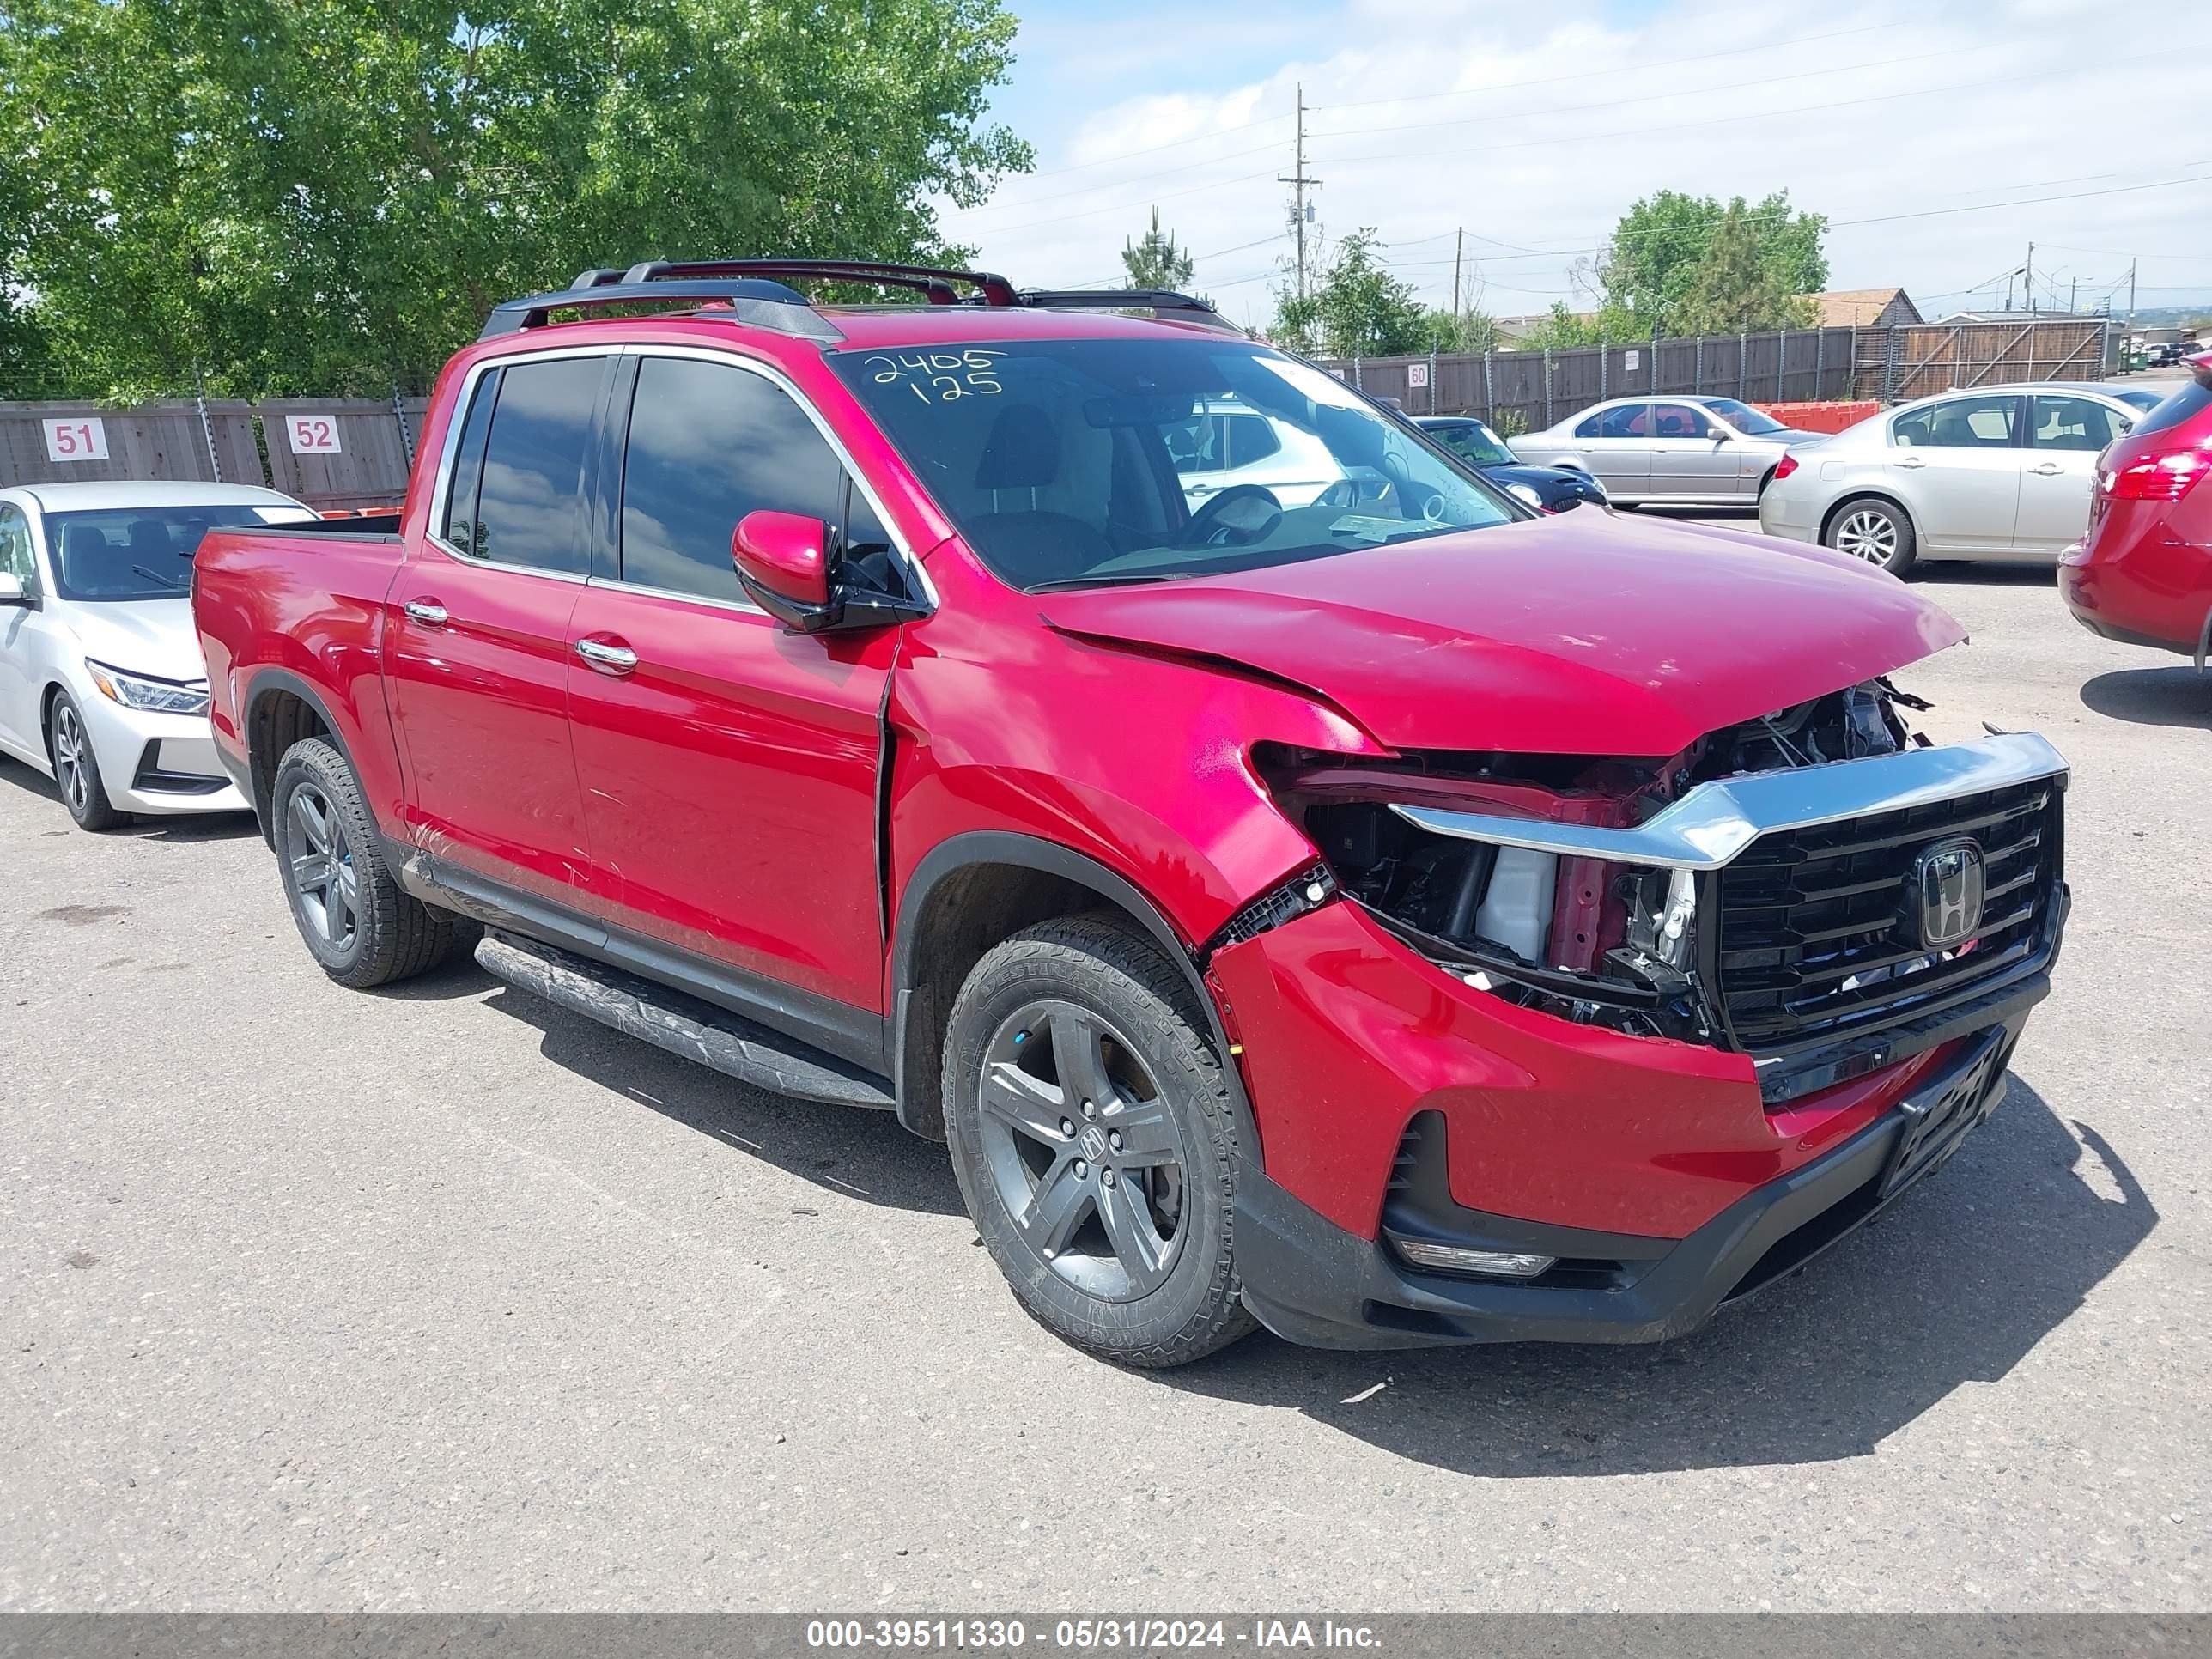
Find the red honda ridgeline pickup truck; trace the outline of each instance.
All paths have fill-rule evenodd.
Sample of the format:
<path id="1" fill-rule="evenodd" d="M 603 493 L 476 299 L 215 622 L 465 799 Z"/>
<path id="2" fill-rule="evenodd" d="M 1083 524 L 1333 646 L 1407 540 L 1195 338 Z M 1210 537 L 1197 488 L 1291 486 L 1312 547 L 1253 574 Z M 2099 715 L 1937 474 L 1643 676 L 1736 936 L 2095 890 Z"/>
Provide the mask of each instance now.
<path id="1" fill-rule="evenodd" d="M 490 973 L 672 1051 L 788 1095 L 881 1108 L 949 1148 L 971 1217 L 1024 1308 L 1069 1342 L 1125 1364 L 1186 1363 L 1262 1324 L 1299 1343 L 1663 1340 L 1802 1265 L 1939 1164 L 1993 1106 L 2027 1009 L 2045 994 L 2063 920 L 2061 757 L 2033 734 L 1927 746 L 1887 676 L 1962 637 L 1954 622 L 1904 584 L 1822 550 L 1583 508 L 1557 518 L 1525 510 L 1358 392 L 1165 294 L 1141 318 L 964 273 L 730 261 L 587 273 L 573 289 L 503 305 L 441 378 L 402 514 L 381 526 L 213 531 L 198 553 L 195 599 L 220 750 L 260 815 L 307 948 L 340 984 L 368 988 L 423 972 L 468 942 Z M 917 290 L 925 304 L 811 306 L 790 283 L 836 274 Z"/>

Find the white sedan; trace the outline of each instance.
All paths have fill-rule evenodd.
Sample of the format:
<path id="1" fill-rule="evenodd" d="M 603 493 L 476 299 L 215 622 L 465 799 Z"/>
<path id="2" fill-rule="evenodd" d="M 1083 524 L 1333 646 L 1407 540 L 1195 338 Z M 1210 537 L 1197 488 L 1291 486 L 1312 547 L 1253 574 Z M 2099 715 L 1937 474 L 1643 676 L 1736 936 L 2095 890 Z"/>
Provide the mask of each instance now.
<path id="1" fill-rule="evenodd" d="M 181 483 L 76 483 L 0 489 L 0 750 L 54 778 L 73 820 L 87 830 L 112 828 L 131 815 L 244 811 L 248 805 L 219 765 L 207 723 L 208 686 L 188 599 L 191 556 L 211 526 L 310 521 L 316 516 L 300 502 L 267 488 Z"/>
<path id="2" fill-rule="evenodd" d="M 1759 501 L 1760 526 L 1765 535 L 1824 544 L 1899 575 L 1923 559 L 2054 561 L 2087 531 L 2096 456 L 2143 412 L 2118 393 L 2088 386 L 2045 383 L 1946 393 L 1883 411 L 1829 439 L 1793 445 Z"/>

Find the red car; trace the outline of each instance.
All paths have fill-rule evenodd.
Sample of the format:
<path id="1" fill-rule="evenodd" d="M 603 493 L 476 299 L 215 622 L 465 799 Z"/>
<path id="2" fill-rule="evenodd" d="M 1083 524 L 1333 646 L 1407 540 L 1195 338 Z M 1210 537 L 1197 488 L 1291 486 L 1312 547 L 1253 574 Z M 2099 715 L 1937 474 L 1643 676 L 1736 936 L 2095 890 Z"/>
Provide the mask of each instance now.
<path id="1" fill-rule="evenodd" d="M 1296 1341 L 1336 1346 L 1668 1338 L 1807 1261 L 1942 1162 L 1993 1107 L 2026 1012 L 2046 991 L 2063 920 L 2061 757 L 2030 734 L 1923 747 L 1890 675 L 1961 637 L 1956 623 L 1906 586 L 1822 550 L 1610 514 L 1536 515 L 1333 378 L 1164 295 L 1144 318 L 961 272 L 747 262 L 590 273 L 573 289 L 504 305 L 440 380 L 404 511 L 389 522 L 211 533 L 196 566 L 217 747 L 259 811 L 307 948 L 340 984 L 367 988 L 423 971 L 468 941 L 489 971 L 675 1053 L 792 1095 L 881 1108 L 949 1149 L 976 1227 L 1025 1309 L 1073 1344 L 1138 1365 L 1190 1361 L 1261 1322 Z M 1316 440 L 1332 460 L 1309 489 L 1220 483 L 1239 457 Z M 789 283 L 825 275 L 915 289 L 923 304 L 814 306 Z"/>
<path id="2" fill-rule="evenodd" d="M 2097 464 L 2088 533 L 2060 557 L 2060 586 L 2075 617 L 2102 637 L 2192 655 L 2201 672 L 2212 641 L 2212 489 L 2199 488 L 2212 466 L 2212 352 L 2190 358 L 2193 382 L 2173 393 L 2108 447 Z"/>

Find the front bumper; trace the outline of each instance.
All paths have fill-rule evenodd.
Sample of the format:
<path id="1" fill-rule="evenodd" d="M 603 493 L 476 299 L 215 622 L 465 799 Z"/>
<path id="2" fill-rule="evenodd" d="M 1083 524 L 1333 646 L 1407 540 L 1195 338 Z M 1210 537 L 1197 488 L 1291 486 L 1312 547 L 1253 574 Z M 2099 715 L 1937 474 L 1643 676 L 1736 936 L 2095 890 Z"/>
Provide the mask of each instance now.
<path id="1" fill-rule="evenodd" d="M 1793 1273 L 1880 1214 L 1948 1160 L 2002 1098 L 2007 1066 L 2026 1013 L 2023 1008 L 2002 1023 L 1951 1047 L 1897 1104 L 1808 1162 L 1753 1189 L 1680 1240 L 1611 1234 L 1516 1221 L 1462 1209 L 1449 1218 L 1431 1208 L 1423 1219 L 1480 1246 L 1558 1255 L 1560 1266 L 1534 1280 L 1519 1282 L 1415 1271 L 1382 1244 L 1331 1223 L 1249 1164 L 1239 1170 L 1235 1237 L 1245 1302 L 1277 1335 L 1310 1346 L 1381 1349 L 1509 1340 L 1634 1344 L 1668 1340 L 1699 1327 L 1717 1310 Z"/>
<path id="2" fill-rule="evenodd" d="M 249 806 L 219 761 L 209 723 L 204 717 L 145 712 L 124 708 L 88 684 L 77 690 L 76 698 L 110 801 L 120 810 L 149 816 L 246 811 Z"/>

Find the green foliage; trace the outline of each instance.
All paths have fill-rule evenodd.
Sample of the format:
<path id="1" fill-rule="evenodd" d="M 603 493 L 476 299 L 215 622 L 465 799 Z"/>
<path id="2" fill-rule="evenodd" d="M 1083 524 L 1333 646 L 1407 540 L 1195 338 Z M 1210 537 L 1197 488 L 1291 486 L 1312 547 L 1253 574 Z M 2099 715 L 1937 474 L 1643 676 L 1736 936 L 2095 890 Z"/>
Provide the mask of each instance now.
<path id="1" fill-rule="evenodd" d="M 1376 256 L 1380 246 L 1375 228 L 1368 226 L 1341 240 L 1319 282 L 1304 297 L 1278 290 L 1278 313 L 1270 337 L 1295 349 L 1340 356 L 1379 356 L 1420 353 L 1431 349 L 1430 315 L 1414 297 L 1411 286 L 1392 276 Z"/>
<path id="2" fill-rule="evenodd" d="M 1662 333 L 1675 336 L 1798 325 L 1811 308 L 1786 303 L 1791 297 L 1818 291 L 1827 281 L 1828 267 L 1822 247 L 1826 218 L 1791 209 L 1786 191 L 1775 192 L 1752 206 L 1739 196 L 1728 203 L 1665 190 L 1634 204 L 1616 226 L 1601 273 L 1607 307 L 1633 315 L 1638 324 L 1615 338 L 1649 337 L 1656 323 Z M 1716 317 L 1741 319 L 1717 330 L 1703 325 Z M 1698 295 L 1694 310 L 1685 311 L 1693 292 Z"/>
<path id="3" fill-rule="evenodd" d="M 1694 266 L 1689 287 L 1670 308 L 1671 332 L 1692 336 L 1809 326 L 1814 319 L 1814 307 L 1784 287 L 1785 272 L 1765 257 L 1758 228 L 1747 219 L 1740 200 L 1733 204 L 1713 229 L 1705 254 Z"/>
<path id="4" fill-rule="evenodd" d="M 1191 283 L 1195 265 L 1188 251 L 1177 245 L 1171 232 L 1163 232 L 1158 208 L 1152 208 L 1149 231 L 1138 241 L 1126 244 L 1121 257 L 1131 288 L 1184 291 Z"/>
<path id="5" fill-rule="evenodd" d="M 1495 320 L 1479 311 L 1467 311 L 1455 314 L 1449 308 L 1432 308 L 1425 313 L 1424 324 L 1426 337 L 1420 349 L 1440 353 L 1473 354 L 1492 349 L 1498 343 Z"/>
<path id="6" fill-rule="evenodd" d="M 1653 332 L 1649 323 L 1630 307 L 1609 301 L 1593 313 L 1574 313 L 1562 301 L 1555 301 L 1547 317 L 1514 343 L 1520 349 L 1559 349 L 1648 340 Z"/>
<path id="7" fill-rule="evenodd" d="M 580 269 L 646 258 L 757 254 L 947 258 L 929 199 L 978 202 L 999 175 L 1030 166 L 1030 149 L 1002 128 L 979 126 L 990 87 L 1006 78 L 1015 23 L 995 0 L 502 0 L 465 14 L 442 0 L 8 0 L 0 14 L 0 292 L 25 295 L 42 344 L 72 394 L 139 396 L 187 392 L 201 363 L 210 395 L 419 390 L 498 300 L 563 284 Z"/>

